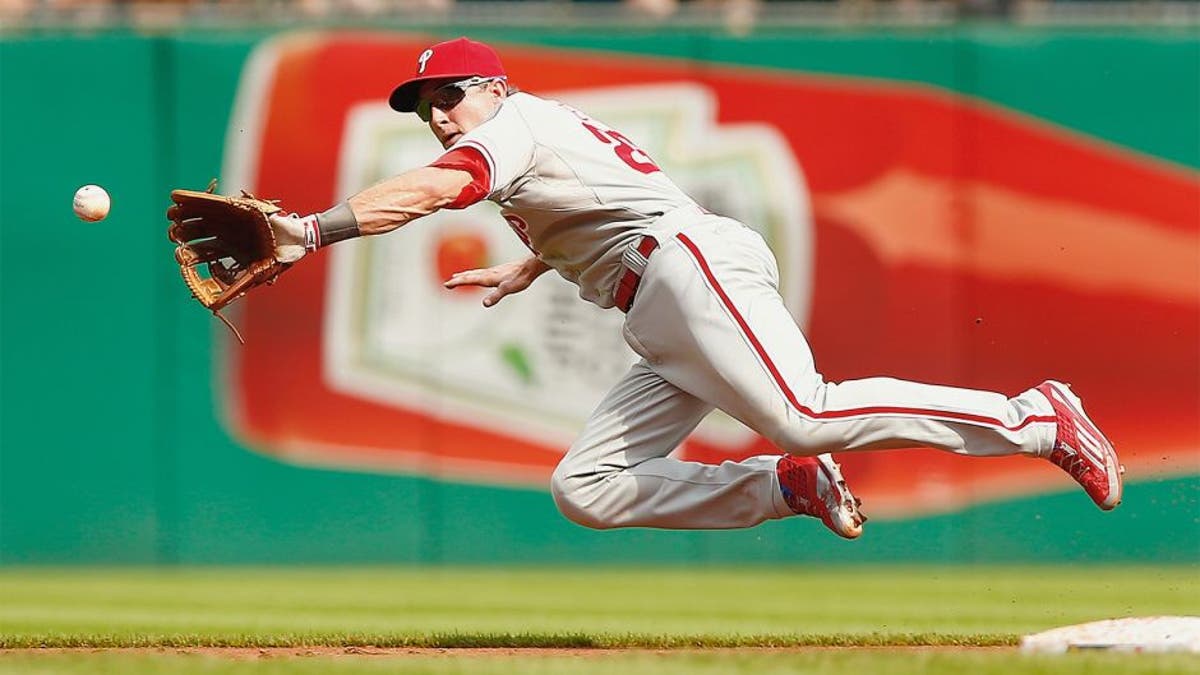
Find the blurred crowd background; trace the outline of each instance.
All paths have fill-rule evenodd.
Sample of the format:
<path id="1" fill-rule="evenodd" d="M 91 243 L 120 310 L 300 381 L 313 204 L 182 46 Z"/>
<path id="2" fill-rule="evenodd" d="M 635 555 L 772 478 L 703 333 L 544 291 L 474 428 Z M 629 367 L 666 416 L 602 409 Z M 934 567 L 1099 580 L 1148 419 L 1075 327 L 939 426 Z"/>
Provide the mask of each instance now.
<path id="1" fill-rule="evenodd" d="M 1200 18 L 1200 0 L 462 0 L 0 0 L 0 30 L 22 30 L 70 26 L 80 28 L 126 25 L 148 29 L 168 29 L 175 26 L 219 23 L 356 22 L 392 17 L 425 23 L 438 21 L 567 24 L 617 22 L 634 22 L 709 25 L 736 33 L 777 26 L 872 23 L 933 25 L 985 19 L 1034 24 L 1195 25 Z"/>

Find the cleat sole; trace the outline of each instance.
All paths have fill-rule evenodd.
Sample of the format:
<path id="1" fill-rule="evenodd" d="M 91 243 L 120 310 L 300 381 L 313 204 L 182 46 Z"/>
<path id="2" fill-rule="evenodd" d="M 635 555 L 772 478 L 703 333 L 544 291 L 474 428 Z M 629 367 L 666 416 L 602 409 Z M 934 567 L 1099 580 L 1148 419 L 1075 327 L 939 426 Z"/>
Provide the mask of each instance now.
<path id="1" fill-rule="evenodd" d="M 1043 384 L 1056 392 L 1061 400 L 1088 426 L 1088 431 L 1104 444 L 1106 472 L 1109 482 L 1109 498 L 1096 505 L 1103 510 L 1112 510 L 1121 503 L 1123 496 L 1123 477 L 1125 470 L 1124 466 L 1120 463 L 1114 447 L 1107 437 L 1099 429 L 1091 419 L 1084 411 L 1081 399 L 1073 393 L 1069 384 L 1060 383 L 1053 380 L 1049 380 Z"/>
<path id="2" fill-rule="evenodd" d="M 840 472 L 840 466 L 827 455 L 817 456 L 818 463 L 830 485 L 835 486 L 841 492 L 842 500 L 838 507 L 830 511 L 829 516 L 830 520 L 826 524 L 838 535 L 848 539 L 858 538 L 862 533 L 862 524 L 865 520 L 857 506 L 862 502 L 850 492 Z"/>

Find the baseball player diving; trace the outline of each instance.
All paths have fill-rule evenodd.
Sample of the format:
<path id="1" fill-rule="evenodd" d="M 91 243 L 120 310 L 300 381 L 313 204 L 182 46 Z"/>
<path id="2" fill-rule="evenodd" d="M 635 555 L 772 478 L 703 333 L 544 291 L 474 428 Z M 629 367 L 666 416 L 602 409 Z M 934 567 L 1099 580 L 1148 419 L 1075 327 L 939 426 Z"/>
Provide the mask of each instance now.
<path id="1" fill-rule="evenodd" d="M 1101 509 L 1110 510 L 1121 502 L 1123 469 L 1113 448 L 1067 385 L 1049 380 L 1015 396 L 883 378 L 828 383 L 816 369 L 810 347 L 779 295 L 777 262 L 760 235 L 740 222 L 706 211 L 678 187 L 632 139 L 581 111 L 513 88 L 494 49 L 460 37 L 428 47 L 415 62 L 413 75 L 395 87 L 388 102 L 397 112 L 418 114 L 446 151 L 436 160 L 371 186 L 323 212 L 304 216 L 269 215 L 277 262 L 291 265 L 315 250 L 353 237 L 383 235 L 440 209 L 460 209 L 485 199 L 493 201 L 530 252 L 526 259 L 454 274 L 444 286 L 486 286 L 485 308 L 522 291 L 550 269 L 577 285 L 584 300 L 625 313 L 623 337 L 641 359 L 611 388 L 552 474 L 551 491 L 559 510 L 572 521 L 593 528 L 640 527 L 688 529 L 742 528 L 797 514 L 815 517 L 843 538 L 858 538 L 866 520 L 829 452 L 923 446 L 979 457 L 1021 454 L 1046 460 L 1069 474 Z M 710 465 L 673 459 L 669 455 L 713 408 L 720 408 L 780 448 L 781 453 Z"/>

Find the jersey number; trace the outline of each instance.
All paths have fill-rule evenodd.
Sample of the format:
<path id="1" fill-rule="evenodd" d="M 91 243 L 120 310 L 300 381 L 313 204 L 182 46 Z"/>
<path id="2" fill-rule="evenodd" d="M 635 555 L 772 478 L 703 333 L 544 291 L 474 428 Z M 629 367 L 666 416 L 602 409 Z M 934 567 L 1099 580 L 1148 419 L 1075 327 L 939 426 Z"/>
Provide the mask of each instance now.
<path id="1" fill-rule="evenodd" d="M 609 129 L 601 129 L 587 121 L 582 121 L 583 126 L 591 132 L 597 139 L 606 144 L 611 145 L 615 144 L 614 151 L 619 158 L 630 167 L 644 174 L 648 174 L 660 171 L 659 167 L 652 161 L 646 153 L 638 148 L 627 138 L 619 132 Z"/>

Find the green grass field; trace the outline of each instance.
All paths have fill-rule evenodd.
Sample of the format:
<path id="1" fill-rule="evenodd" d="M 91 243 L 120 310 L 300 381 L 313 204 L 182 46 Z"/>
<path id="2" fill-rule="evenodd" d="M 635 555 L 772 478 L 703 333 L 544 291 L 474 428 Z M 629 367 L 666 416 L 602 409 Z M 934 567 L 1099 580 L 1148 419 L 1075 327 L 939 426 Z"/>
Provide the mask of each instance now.
<path id="1" fill-rule="evenodd" d="M 1057 626 L 1113 617 L 1200 613 L 1200 584 L 1194 567 L 769 567 L 705 569 L 421 568 L 0 569 L 0 673 L 374 673 L 402 668 L 409 673 L 560 673 L 625 672 L 712 673 L 738 672 L 989 673 L 1198 672 L 1200 658 L 1177 655 L 1074 654 L 1032 657 L 1013 650 L 1021 635 Z M 446 647 L 433 653 L 253 658 L 175 652 L 179 647 Z M 604 648 L 602 652 L 486 653 L 458 651 L 470 647 Z M 139 653 L 91 652 L 89 648 L 156 647 Z M 68 653 L 28 650 L 43 647 L 82 648 Z"/>

